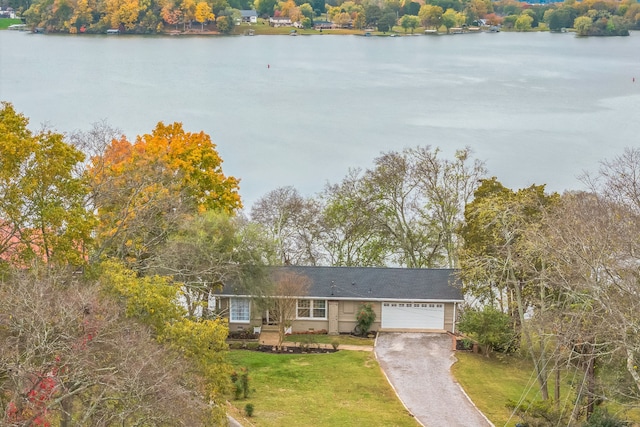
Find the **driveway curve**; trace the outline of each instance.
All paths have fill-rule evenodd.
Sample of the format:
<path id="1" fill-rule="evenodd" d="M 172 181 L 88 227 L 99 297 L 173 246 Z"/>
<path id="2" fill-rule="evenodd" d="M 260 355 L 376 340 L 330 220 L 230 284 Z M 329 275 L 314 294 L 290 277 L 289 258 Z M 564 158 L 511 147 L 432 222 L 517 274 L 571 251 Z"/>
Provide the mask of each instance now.
<path id="1" fill-rule="evenodd" d="M 451 338 L 448 334 L 425 333 L 380 333 L 377 339 L 374 351 L 381 367 L 400 398 L 408 409 L 425 427 L 453 427 L 462 426 L 482 427 L 493 426 L 473 404 L 450 373 L 450 367 L 455 361 Z"/>

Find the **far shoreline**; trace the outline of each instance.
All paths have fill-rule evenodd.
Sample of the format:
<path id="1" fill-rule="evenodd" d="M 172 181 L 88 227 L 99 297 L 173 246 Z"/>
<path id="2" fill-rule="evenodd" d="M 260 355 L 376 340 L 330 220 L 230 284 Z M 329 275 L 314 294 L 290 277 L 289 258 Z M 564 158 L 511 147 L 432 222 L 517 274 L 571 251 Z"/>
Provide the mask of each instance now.
<path id="1" fill-rule="evenodd" d="M 131 32 L 116 30 L 107 30 L 103 32 L 92 32 L 74 33 L 47 31 L 43 28 L 24 28 L 18 31 L 33 34 L 45 35 L 84 36 L 107 36 L 111 37 L 120 36 L 130 37 L 135 36 L 143 36 L 180 37 L 184 38 L 199 37 L 255 36 L 307 36 L 338 35 L 350 35 L 370 37 L 453 36 L 467 35 L 482 33 L 497 33 L 501 32 L 516 33 L 538 33 L 543 32 L 557 34 L 569 33 L 579 37 L 627 37 L 634 31 L 630 29 L 628 35 L 610 35 L 606 34 L 590 35 L 577 35 L 576 30 L 572 28 L 567 28 L 562 31 L 552 31 L 544 27 L 539 27 L 526 31 L 520 31 L 502 28 L 496 30 L 489 27 L 475 27 L 453 28 L 448 32 L 441 29 L 436 30 L 420 27 L 413 32 L 405 31 L 400 26 L 396 26 L 390 31 L 384 32 L 372 29 L 357 29 L 339 28 L 331 29 L 299 28 L 292 26 L 273 27 L 264 23 L 262 24 L 243 24 L 236 26 L 231 33 L 223 33 L 218 31 L 193 29 L 183 30 L 166 30 L 154 33 Z M 21 23 L 21 19 L 11 19 L 12 23 Z M 6 26 L 0 26 L 0 30 L 12 30 Z"/>

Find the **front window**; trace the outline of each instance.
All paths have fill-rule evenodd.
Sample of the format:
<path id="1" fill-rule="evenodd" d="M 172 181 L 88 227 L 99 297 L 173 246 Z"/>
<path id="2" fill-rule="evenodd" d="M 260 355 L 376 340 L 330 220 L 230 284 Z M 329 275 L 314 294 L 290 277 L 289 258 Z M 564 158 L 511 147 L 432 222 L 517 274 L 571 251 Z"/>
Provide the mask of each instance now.
<path id="1" fill-rule="evenodd" d="M 300 299 L 297 303 L 297 318 L 318 319 L 326 319 L 326 300 L 320 300 Z"/>
<path id="2" fill-rule="evenodd" d="M 322 300 L 315 300 L 313 306 L 313 317 L 316 318 L 325 318 L 326 316 L 326 301 Z"/>
<path id="3" fill-rule="evenodd" d="M 231 298 L 230 303 L 230 322 L 246 323 L 250 323 L 250 300 L 246 298 Z"/>

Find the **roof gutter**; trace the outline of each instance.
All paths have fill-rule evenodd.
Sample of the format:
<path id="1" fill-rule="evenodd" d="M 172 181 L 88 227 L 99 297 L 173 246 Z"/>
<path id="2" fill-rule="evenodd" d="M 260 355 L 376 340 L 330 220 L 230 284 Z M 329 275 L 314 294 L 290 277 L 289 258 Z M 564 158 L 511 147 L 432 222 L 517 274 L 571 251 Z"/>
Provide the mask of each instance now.
<path id="1" fill-rule="evenodd" d="M 373 298 L 351 297 L 321 296 L 298 296 L 294 298 L 302 299 L 323 300 L 333 300 L 356 301 L 381 301 L 379 302 L 393 301 L 428 302 L 449 303 L 460 303 L 464 302 L 464 299 L 444 299 L 432 298 L 428 299 L 422 298 L 396 298 L 392 297 L 386 298 Z M 255 296 L 248 295 L 220 294 L 216 294 L 215 297 L 245 298 L 252 298 Z M 291 296 L 283 297 L 284 298 L 292 298 Z"/>

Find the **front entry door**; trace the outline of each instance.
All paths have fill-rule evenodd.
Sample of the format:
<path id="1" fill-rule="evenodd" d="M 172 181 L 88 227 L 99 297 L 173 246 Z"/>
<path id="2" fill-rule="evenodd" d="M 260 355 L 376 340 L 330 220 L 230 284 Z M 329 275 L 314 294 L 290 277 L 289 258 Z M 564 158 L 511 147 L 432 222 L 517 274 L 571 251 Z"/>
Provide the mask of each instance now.
<path id="1" fill-rule="evenodd" d="M 339 301 L 329 301 L 328 306 L 328 319 L 329 323 L 328 328 L 328 334 L 335 335 L 339 334 L 339 328 L 338 324 L 339 314 Z"/>

